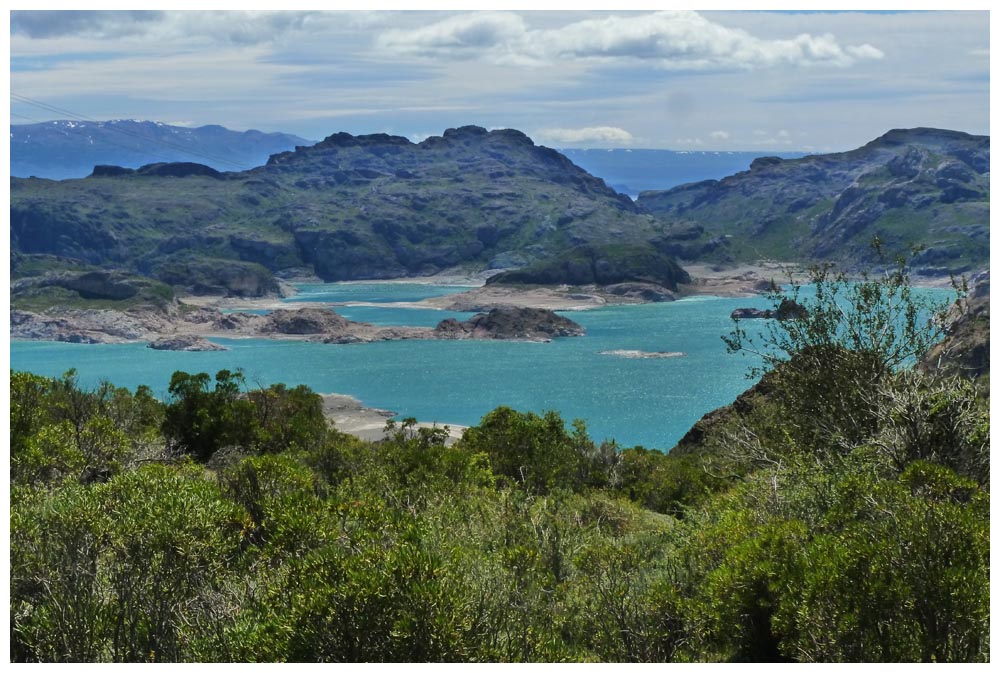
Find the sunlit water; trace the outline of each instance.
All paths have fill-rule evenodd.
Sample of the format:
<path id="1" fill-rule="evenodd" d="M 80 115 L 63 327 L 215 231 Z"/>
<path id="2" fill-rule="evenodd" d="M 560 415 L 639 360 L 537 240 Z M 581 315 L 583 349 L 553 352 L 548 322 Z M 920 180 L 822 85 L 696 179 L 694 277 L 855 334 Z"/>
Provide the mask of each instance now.
<path id="1" fill-rule="evenodd" d="M 150 385 L 157 394 L 165 395 L 170 376 L 176 370 L 213 372 L 222 369 L 242 369 L 251 385 L 305 384 L 317 391 L 352 394 L 367 405 L 428 421 L 471 425 L 500 404 L 524 411 L 558 410 L 566 420 L 584 418 L 594 440 L 615 439 L 623 446 L 638 445 L 667 450 L 706 412 L 729 403 L 752 383 L 744 376 L 754 362 L 746 356 L 728 354 L 721 338 L 731 330 L 730 312 L 737 307 L 769 307 L 765 299 L 699 297 L 668 303 L 612 307 L 564 313 L 587 329 L 587 336 L 534 343 L 499 341 L 405 341 L 336 345 L 257 339 L 215 339 L 232 350 L 221 352 L 178 352 L 151 350 L 143 344 L 87 345 L 48 342 L 11 342 L 11 367 L 52 377 L 75 367 L 83 385 L 92 386 L 103 378 L 122 386 Z M 385 283 L 305 285 L 301 294 L 287 302 L 312 301 L 379 303 L 409 301 L 463 290 L 452 286 Z M 446 317 L 466 318 L 471 314 L 423 309 L 370 306 L 336 307 L 347 318 L 386 325 L 433 325 Z M 683 352 L 685 356 L 665 359 L 629 359 L 600 353 L 615 350 Z M 763 321 L 746 321 L 755 330 Z"/>

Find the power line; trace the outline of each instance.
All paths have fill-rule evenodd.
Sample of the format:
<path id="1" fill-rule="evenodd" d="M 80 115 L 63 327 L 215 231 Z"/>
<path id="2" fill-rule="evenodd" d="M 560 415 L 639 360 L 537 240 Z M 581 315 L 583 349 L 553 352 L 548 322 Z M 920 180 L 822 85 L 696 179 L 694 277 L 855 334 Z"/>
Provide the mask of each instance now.
<path id="1" fill-rule="evenodd" d="M 240 170 L 247 170 L 252 167 L 242 165 L 221 157 L 191 149 L 182 145 L 159 139 L 147 137 L 141 134 L 118 127 L 106 126 L 105 129 L 138 139 L 148 143 L 156 144 L 173 149 L 182 153 L 208 160 Z M 69 110 L 48 104 L 11 91 L 11 97 L 17 101 L 59 114 L 66 115 L 76 120 L 97 123 L 102 122 L 76 113 Z M 109 142 L 107 143 L 135 151 L 135 149 Z M 27 119 L 24 115 L 14 115 Z"/>
<path id="2" fill-rule="evenodd" d="M 105 138 L 98 138 L 98 141 L 108 145 L 110 145 L 134 152 L 137 150 L 133 147 L 117 143 Z M 11 112 L 11 116 L 42 124 L 47 122 L 45 120 L 40 120 L 17 113 Z M 156 154 L 148 153 L 148 156 L 170 163 L 171 159 Z"/>
<path id="3" fill-rule="evenodd" d="M 146 142 L 150 142 L 172 148 L 187 154 L 210 160 L 242 170 L 247 170 L 247 166 L 238 164 L 224 158 L 190 149 L 184 146 L 159 139 L 149 138 L 138 133 L 117 127 L 108 127 L 109 130 L 136 138 Z M 55 113 L 67 115 L 78 120 L 96 123 L 101 123 L 100 121 L 78 114 L 66 109 L 58 107 L 12 92 L 10 96 L 17 100 Z"/>

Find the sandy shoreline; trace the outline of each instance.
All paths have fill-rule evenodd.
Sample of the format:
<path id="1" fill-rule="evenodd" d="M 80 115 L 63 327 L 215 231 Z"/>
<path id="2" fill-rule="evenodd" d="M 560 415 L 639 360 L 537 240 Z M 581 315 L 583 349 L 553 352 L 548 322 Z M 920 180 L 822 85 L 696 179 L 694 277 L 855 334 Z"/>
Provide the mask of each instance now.
<path id="1" fill-rule="evenodd" d="M 641 299 L 611 294 L 596 286 L 572 287 L 566 285 L 551 287 L 522 287 L 485 285 L 485 279 L 491 273 L 465 274 L 448 272 L 435 276 L 344 282 L 357 284 L 372 283 L 404 283 L 446 285 L 469 288 L 465 292 L 429 298 L 413 302 L 372 303 L 359 301 L 327 302 L 296 301 L 293 306 L 281 298 L 222 298 L 215 296 L 185 296 L 182 301 L 193 306 L 233 311 L 265 310 L 346 306 L 377 306 L 387 308 L 408 308 L 475 312 L 492 306 L 506 305 L 564 311 L 587 310 L 603 306 L 647 303 Z M 682 285 L 672 294 L 674 298 L 705 295 L 727 297 L 750 297 L 758 295 L 773 281 L 778 284 L 786 283 L 791 272 L 796 279 L 804 279 L 805 273 L 801 267 L 776 263 L 764 262 L 723 268 L 700 264 L 685 266 L 692 278 L 692 283 Z"/>
<path id="2" fill-rule="evenodd" d="M 368 302 L 360 301 L 326 302 L 297 301 L 292 304 L 281 298 L 241 298 L 209 296 L 184 297 L 182 301 L 193 306 L 233 311 L 268 310 L 296 308 L 319 308 L 343 306 L 375 306 L 383 308 L 404 308 L 449 311 L 479 312 L 501 305 L 564 311 L 588 310 L 604 306 L 648 303 L 642 299 L 608 293 L 598 286 L 571 287 L 566 285 L 550 287 L 533 286 L 525 287 L 486 285 L 485 280 L 491 273 L 466 274 L 451 271 L 435 276 L 344 282 L 349 283 L 404 283 L 446 285 L 469 288 L 463 292 L 408 302 Z M 778 285 L 807 281 L 808 271 L 804 266 L 767 261 L 726 267 L 704 264 L 691 264 L 684 267 L 691 277 L 691 283 L 679 285 L 677 292 L 670 293 L 675 300 L 695 296 L 742 297 L 755 297 L 766 291 L 772 282 Z M 910 279 L 914 287 L 942 289 L 952 286 L 950 277 L 915 276 Z"/>
<path id="3" fill-rule="evenodd" d="M 395 412 L 378 408 L 366 407 L 356 398 L 349 395 L 331 393 L 322 395 L 324 415 L 334 423 L 336 429 L 368 441 L 379 441 L 386 437 L 385 429 L 386 421 L 397 416 Z M 425 422 L 418 422 L 418 427 L 435 427 L 447 429 L 449 437 L 445 442 L 450 445 L 459 439 L 467 426 L 452 424 Z"/>

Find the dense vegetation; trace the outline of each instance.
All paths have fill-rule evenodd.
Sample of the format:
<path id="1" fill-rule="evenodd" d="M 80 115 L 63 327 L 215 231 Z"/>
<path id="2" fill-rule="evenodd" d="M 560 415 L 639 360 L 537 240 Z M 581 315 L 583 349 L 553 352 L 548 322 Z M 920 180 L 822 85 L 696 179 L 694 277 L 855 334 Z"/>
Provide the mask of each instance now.
<path id="1" fill-rule="evenodd" d="M 498 408 L 451 446 L 441 430 L 391 423 L 389 440 L 375 444 L 354 439 L 325 424 L 319 397 L 304 387 L 249 390 L 238 372 L 173 375 L 167 402 L 109 385 L 82 391 L 71 373 L 57 380 L 11 372 L 11 659 L 19 661 L 982 661 L 989 657 L 989 403 L 968 379 L 912 371 L 908 354 L 924 337 L 906 331 L 906 284 L 866 282 L 840 322 L 823 297 L 841 297 L 834 278 L 800 321 L 775 322 L 779 347 L 752 400 L 705 432 L 695 446 L 670 454 L 591 442 L 583 423 Z M 892 338 L 851 340 L 849 325 L 885 331 L 893 306 L 902 307 L 904 322 Z M 753 347 L 753 340 L 736 330 L 732 347 Z"/>

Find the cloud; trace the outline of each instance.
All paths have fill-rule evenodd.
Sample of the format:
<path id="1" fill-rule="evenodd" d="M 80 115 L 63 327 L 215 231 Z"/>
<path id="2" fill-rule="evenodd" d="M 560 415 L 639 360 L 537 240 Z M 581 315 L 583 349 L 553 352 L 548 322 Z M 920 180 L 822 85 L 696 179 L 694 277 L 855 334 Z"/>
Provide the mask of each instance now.
<path id="1" fill-rule="evenodd" d="M 699 146 L 703 145 L 702 139 L 697 137 L 691 137 L 687 138 L 678 138 L 674 140 L 677 145 L 688 146 Z"/>
<path id="2" fill-rule="evenodd" d="M 597 127 L 573 128 L 551 128 L 538 131 L 536 135 L 541 139 L 548 142 L 574 144 L 588 142 L 594 142 L 612 144 L 630 144 L 633 140 L 633 136 L 627 131 L 618 127 L 601 126 Z"/>
<path id="3" fill-rule="evenodd" d="M 730 135 L 727 131 L 717 130 L 709 133 L 709 137 L 714 140 L 724 141 L 729 139 Z"/>
<path id="4" fill-rule="evenodd" d="M 176 39 L 205 38 L 217 43 L 239 45 L 262 44 L 280 40 L 295 33 L 323 31 L 335 26 L 370 25 L 372 20 L 365 12 L 269 11 L 15 11 L 11 12 L 11 33 L 34 39 L 47 40 L 72 37 L 98 39 Z"/>
<path id="5" fill-rule="evenodd" d="M 158 11 L 96 11 L 92 10 L 74 11 L 29 11 L 12 11 L 10 15 L 10 29 L 13 34 L 22 34 L 34 39 L 48 39 L 72 35 L 86 35 L 103 38 L 120 37 L 138 34 L 149 28 L 148 24 L 163 20 L 163 13 Z"/>
<path id="6" fill-rule="evenodd" d="M 588 60 L 614 62 L 647 62 L 666 69 L 757 69 L 782 65 L 801 66 L 825 65 L 848 66 L 858 61 L 883 58 L 883 52 L 869 44 L 841 46 L 832 34 L 814 35 L 803 33 L 789 39 L 761 39 L 744 30 L 719 25 L 692 11 L 668 11 L 649 14 L 580 20 L 554 29 L 530 29 L 519 15 L 506 12 L 461 14 L 418 28 L 388 31 L 379 36 L 376 44 L 383 50 L 402 55 L 450 59 L 474 57 L 493 62 L 541 66 L 557 61 Z"/>
<path id="7" fill-rule="evenodd" d="M 528 33 L 524 20 L 516 14 L 505 12 L 473 12 L 450 17 L 430 25 L 408 30 L 387 30 L 377 38 L 377 47 L 402 55 L 459 57 L 470 52 L 483 52 L 495 49 L 503 50 L 505 46 L 519 44 Z"/>

